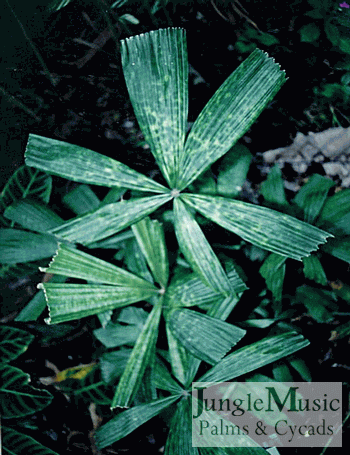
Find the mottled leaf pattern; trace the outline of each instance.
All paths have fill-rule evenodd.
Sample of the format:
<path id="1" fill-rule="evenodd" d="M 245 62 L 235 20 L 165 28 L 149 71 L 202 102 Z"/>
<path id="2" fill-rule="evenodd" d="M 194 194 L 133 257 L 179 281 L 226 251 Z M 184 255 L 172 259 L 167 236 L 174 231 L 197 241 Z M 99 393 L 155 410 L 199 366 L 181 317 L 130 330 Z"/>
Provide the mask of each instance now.
<path id="1" fill-rule="evenodd" d="M 170 283 L 166 293 L 167 306 L 182 306 L 186 307 L 195 306 L 209 306 L 219 300 L 223 300 L 224 296 L 220 293 L 216 292 L 210 287 L 205 285 L 197 274 L 187 274 L 176 281 Z M 248 289 L 245 284 L 238 275 L 234 268 L 230 267 L 227 273 L 232 289 L 232 297 L 234 298 L 238 294 Z"/>
<path id="2" fill-rule="evenodd" d="M 171 199 L 171 195 L 161 195 L 157 196 L 140 198 L 109 204 L 100 208 L 94 212 L 75 218 L 67 222 L 60 227 L 52 230 L 51 232 L 58 237 L 70 241 L 87 245 L 115 234 L 153 212 L 159 207 Z"/>
<path id="3" fill-rule="evenodd" d="M 280 88 L 285 81 L 285 74 L 275 62 L 265 53 L 257 48 L 226 80 L 207 104 L 195 122 L 187 138 L 183 158 L 180 164 L 181 173 L 177 186 L 177 190 L 183 190 L 193 181 L 210 165 L 223 156 L 248 129 Z"/>
<path id="4" fill-rule="evenodd" d="M 141 333 L 138 338 L 133 349 L 121 378 L 118 384 L 114 397 L 112 401 L 111 408 L 120 407 L 128 407 L 139 387 L 141 383 L 146 367 L 152 365 L 155 359 L 155 346 L 158 334 L 158 329 L 162 308 L 163 299 L 160 299 L 149 315 Z"/>
<path id="5" fill-rule="evenodd" d="M 106 156 L 82 147 L 65 142 L 40 136 L 30 133 L 25 154 L 26 164 L 45 171 L 51 174 L 58 175 L 67 179 L 84 183 L 99 185 L 109 187 L 115 186 L 159 193 L 168 192 L 166 188 L 123 164 Z"/>
<path id="6" fill-rule="evenodd" d="M 57 323 L 81 318 L 93 315 L 111 309 L 119 308 L 147 299 L 153 295 L 157 294 L 157 290 L 138 288 L 134 288 L 118 286 L 99 285 L 64 284 L 48 283 L 38 285 L 44 289 L 50 313 L 49 323 Z"/>
<path id="7" fill-rule="evenodd" d="M 185 33 L 182 29 L 172 28 L 174 29 L 162 29 L 145 34 L 134 36 L 122 41 L 122 59 L 123 71 L 132 104 L 140 127 L 163 174 L 163 175 L 173 189 L 180 171 L 179 162 L 183 154 L 183 147 L 187 123 L 188 101 L 188 69 Z"/>
<path id="8" fill-rule="evenodd" d="M 179 245 L 183 253 L 193 269 L 202 279 L 204 283 L 211 287 L 215 291 L 220 293 L 229 294 L 233 291 L 231 285 L 225 272 L 191 212 L 179 198 L 174 198 L 174 218 L 175 230 Z"/>
<path id="9" fill-rule="evenodd" d="M 143 405 L 136 406 L 121 413 L 116 416 L 96 431 L 95 437 L 97 446 L 100 450 L 110 445 L 128 435 L 141 425 L 157 415 L 180 398 L 177 396 L 168 396 L 170 397 L 160 399 Z"/>
<path id="10" fill-rule="evenodd" d="M 288 332 L 278 335 L 265 338 L 262 340 L 239 349 L 226 357 L 222 360 L 209 371 L 202 376 L 197 382 L 222 382 L 229 381 L 242 375 L 250 372 L 263 366 L 278 360 L 299 350 L 309 345 L 309 341 L 305 340 L 303 336 L 294 332 Z"/>
<path id="11" fill-rule="evenodd" d="M 47 268 L 40 268 L 41 271 L 48 273 L 62 275 L 69 277 L 83 279 L 91 282 L 107 284 L 126 287 L 135 287 L 153 290 L 157 290 L 152 284 L 121 268 L 74 248 L 68 246 L 64 244 L 60 244 L 56 254 Z"/>
<path id="12" fill-rule="evenodd" d="M 182 197 L 187 203 L 209 219 L 255 245 L 272 252 L 299 260 L 308 255 L 313 251 L 317 249 L 320 244 L 325 243 L 326 239 L 332 235 L 313 226 L 290 216 L 267 208 L 235 200 L 230 200 L 220 197 L 184 194 Z"/>
<path id="13" fill-rule="evenodd" d="M 167 318 L 169 326 L 174 335 L 183 346 L 193 355 L 210 364 L 215 364 L 245 335 L 246 331 L 218 319 L 207 316 L 196 311 L 185 309 L 175 309 Z"/>
<path id="14" fill-rule="evenodd" d="M 222 196 L 227 197 L 234 197 L 239 194 L 246 179 L 250 164 L 252 159 L 252 155 L 246 146 L 238 143 L 223 157 L 219 167 L 217 179 L 217 193 Z"/>
<path id="15" fill-rule="evenodd" d="M 164 231 L 160 223 L 156 220 L 152 220 L 147 217 L 132 226 L 132 230 L 140 247 L 142 252 L 145 257 L 155 279 L 164 289 L 166 288 L 169 276 L 169 265 L 166 245 L 165 242 Z"/>
<path id="16" fill-rule="evenodd" d="M 170 361 L 173 375 L 181 384 L 185 385 L 187 382 L 188 369 L 188 365 L 190 354 L 183 346 L 173 334 L 167 322 L 166 327 L 167 338 L 169 353 Z"/>

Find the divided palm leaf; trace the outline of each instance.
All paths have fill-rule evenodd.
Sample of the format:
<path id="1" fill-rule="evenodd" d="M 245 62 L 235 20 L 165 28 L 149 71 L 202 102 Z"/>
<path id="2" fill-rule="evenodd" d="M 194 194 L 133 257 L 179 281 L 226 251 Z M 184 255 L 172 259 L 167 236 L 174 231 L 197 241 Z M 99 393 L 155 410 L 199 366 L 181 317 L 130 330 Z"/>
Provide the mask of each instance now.
<path id="1" fill-rule="evenodd" d="M 48 232 L 62 239 L 87 245 L 115 234 L 145 217 L 173 198 L 175 205 L 176 233 L 183 253 L 194 270 L 216 291 L 230 293 L 228 278 L 189 209 L 193 208 L 221 226 L 241 236 L 250 242 L 270 251 L 299 260 L 318 248 L 319 244 L 324 243 L 330 234 L 290 216 L 265 208 L 217 197 L 191 195 L 182 193 L 203 171 L 225 154 L 246 131 L 277 92 L 285 80 L 285 74 L 273 60 L 260 50 L 255 50 L 223 84 L 202 111 L 185 141 L 188 106 L 188 67 L 185 34 L 183 30 L 174 28 L 159 30 L 122 40 L 122 64 L 128 90 L 138 122 L 169 188 L 148 178 L 117 161 L 81 147 L 30 134 L 26 154 L 26 164 L 77 181 L 111 187 L 123 187 L 157 195 L 110 204 L 67 222 Z M 184 219 L 191 217 L 191 229 L 185 226 Z M 208 263 L 215 264 L 215 273 L 209 272 Z"/>
<path id="2" fill-rule="evenodd" d="M 244 335 L 246 331 L 214 318 L 223 314 L 227 317 L 246 287 L 233 268 L 229 271 L 228 276 L 231 293 L 228 297 L 207 287 L 196 277 L 190 277 L 191 293 L 186 292 L 190 278 L 187 276 L 168 286 L 169 266 L 166 246 L 162 227 L 158 221 L 147 218 L 132 226 L 135 237 L 152 273 L 151 282 L 125 270 L 72 247 L 61 244 L 49 267 L 40 269 L 49 273 L 87 281 L 87 284 L 45 283 L 39 285 L 45 292 L 50 312 L 49 322 L 56 323 L 97 314 L 144 300 L 149 300 L 155 305 L 142 326 L 117 388 L 111 407 L 128 407 L 138 389 L 147 367 L 152 366 L 155 358 L 155 349 L 161 316 L 164 311 L 169 336 L 168 344 L 179 349 L 186 350 L 194 356 L 192 374 L 194 375 L 201 359 L 215 365 Z M 188 310 L 179 310 L 182 305 L 201 305 L 211 302 L 210 308 L 211 312 L 208 316 Z M 118 326 L 111 324 L 106 330 L 118 330 Z M 184 292 L 184 300 L 179 302 L 176 297 Z M 153 279 L 160 287 L 153 284 Z"/>

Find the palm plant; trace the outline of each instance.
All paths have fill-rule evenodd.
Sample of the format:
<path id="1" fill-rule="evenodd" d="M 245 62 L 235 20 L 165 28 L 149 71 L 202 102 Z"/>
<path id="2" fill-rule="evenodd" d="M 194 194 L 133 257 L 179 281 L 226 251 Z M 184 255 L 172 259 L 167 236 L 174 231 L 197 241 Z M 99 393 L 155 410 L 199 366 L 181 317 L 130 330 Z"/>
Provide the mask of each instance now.
<path id="1" fill-rule="evenodd" d="M 268 338 L 224 356 L 246 334 L 243 329 L 224 322 L 246 288 L 231 262 L 221 264 L 203 233 L 195 217 L 195 211 L 247 241 L 279 255 L 299 260 L 308 255 L 329 237 L 328 233 L 288 215 L 263 207 L 223 197 L 191 193 L 188 188 L 209 166 L 223 156 L 246 131 L 285 81 L 284 72 L 265 54 L 258 49 L 234 71 L 209 101 L 186 137 L 188 105 L 188 70 L 185 34 L 182 29 L 164 29 L 122 40 L 122 65 L 129 93 L 139 125 L 163 175 L 163 183 L 157 182 L 113 159 L 84 148 L 36 135 L 30 135 L 26 151 L 26 165 L 75 181 L 114 188 L 126 188 L 146 195 L 103 205 L 94 210 L 44 231 L 59 240 L 60 246 L 49 267 L 41 270 L 51 273 L 86 280 L 88 284 L 48 283 L 40 285 L 45 291 L 50 311 L 50 322 L 55 323 L 107 312 L 146 299 L 153 307 L 136 341 L 115 392 L 111 408 L 130 406 L 145 377 L 149 380 L 149 391 L 146 403 L 118 415 L 97 433 L 98 446 L 104 447 L 124 436 L 172 403 L 179 402 L 165 452 L 174 454 L 174 447 L 184 445 L 186 453 L 197 453 L 197 449 L 191 447 L 188 424 L 190 416 L 189 391 L 202 360 L 214 366 L 199 381 L 224 381 L 239 376 L 296 351 L 308 344 L 300 335 L 290 332 Z M 108 240 L 130 226 L 151 273 L 141 276 L 110 264 L 76 248 L 72 243 L 94 248 L 104 239 Z M 174 227 L 180 250 L 195 273 L 170 279 L 167 249 L 161 224 L 146 217 L 172 200 Z M 156 358 L 156 343 L 161 314 L 165 317 L 168 348 L 166 358 L 170 365 L 171 373 Z M 25 203 L 20 203 L 6 215 L 24 226 L 30 216 L 30 204 L 26 204 L 26 220 L 20 215 Z M 158 398 L 157 389 L 171 393 L 168 397 Z M 189 310 L 191 306 L 198 306 L 203 312 Z M 201 453 L 212 453 L 205 449 L 201 449 Z M 39 211 L 33 206 L 33 214 Z"/>

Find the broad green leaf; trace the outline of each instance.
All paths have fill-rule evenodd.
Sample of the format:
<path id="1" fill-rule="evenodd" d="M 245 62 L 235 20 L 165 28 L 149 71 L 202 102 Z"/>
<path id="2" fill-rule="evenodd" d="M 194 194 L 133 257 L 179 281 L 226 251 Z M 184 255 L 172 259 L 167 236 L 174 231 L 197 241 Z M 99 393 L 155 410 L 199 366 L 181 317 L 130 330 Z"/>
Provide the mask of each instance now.
<path id="1" fill-rule="evenodd" d="M 273 296 L 274 300 L 280 302 L 282 299 L 282 293 L 283 285 L 285 274 L 286 264 L 285 266 L 286 257 L 273 253 L 272 252 L 265 260 L 259 271 L 265 280 L 267 288 L 271 291 Z M 308 259 L 308 257 L 303 259 Z"/>
<path id="2" fill-rule="evenodd" d="M 0 229 L 0 262 L 6 264 L 15 264 L 35 261 L 52 256 L 58 248 L 57 240 L 52 235 L 38 234 L 15 229 L 4 229 Z"/>
<path id="3" fill-rule="evenodd" d="M 150 197 L 140 198 L 109 204 L 91 213 L 73 219 L 67 222 L 62 226 L 51 231 L 56 236 L 69 241 L 81 243 L 87 245 L 115 234 L 148 215 L 167 202 L 173 197 L 169 194 L 167 195 L 161 195 Z"/>
<path id="4" fill-rule="evenodd" d="M 303 348 L 309 345 L 309 341 L 304 339 L 304 337 L 294 332 L 289 332 L 266 338 L 262 340 L 239 349 L 226 357 L 200 378 L 197 382 L 223 382 L 228 381 L 255 370 L 270 363 L 274 362 Z"/>
<path id="5" fill-rule="evenodd" d="M 165 455 L 199 455 L 198 447 L 192 447 L 192 407 L 189 398 L 180 400 L 177 404 L 176 410 L 172 418 L 169 430 L 169 434 L 165 446 Z"/>
<path id="6" fill-rule="evenodd" d="M 93 332 L 96 337 L 105 347 L 110 348 L 118 347 L 118 346 L 134 344 L 136 341 L 142 329 L 143 328 L 136 325 L 129 325 L 125 326 L 120 324 L 109 323 L 105 328 L 96 329 Z"/>
<path id="7" fill-rule="evenodd" d="M 26 322 L 30 321 L 35 320 L 40 316 L 45 309 L 47 305 L 44 292 L 41 290 L 36 293 L 36 294 L 26 306 L 15 319 L 16 322 Z"/>
<path id="8" fill-rule="evenodd" d="M 143 328 L 148 315 L 143 309 L 134 307 L 127 307 L 122 310 L 120 316 L 118 317 L 118 321 L 128 325 L 123 325 L 119 323 L 114 323 L 110 322 L 106 327 L 94 330 L 93 332 L 96 337 L 102 344 L 108 348 L 118 347 L 127 344 L 134 344 Z M 135 317 L 130 318 L 124 317 L 124 315 L 129 313 Z"/>
<path id="9" fill-rule="evenodd" d="M 350 235 L 350 189 L 345 189 L 327 198 L 324 204 L 316 223 L 318 227 L 325 229 L 335 235 Z"/>
<path id="10" fill-rule="evenodd" d="M 198 194 L 208 194 L 206 195 L 212 194 L 214 195 L 218 193 L 216 180 L 214 176 L 213 172 L 210 167 L 209 169 L 205 171 L 191 184 L 189 188 L 191 192 Z"/>
<path id="11" fill-rule="evenodd" d="M 247 331 L 217 319 L 192 310 L 184 309 L 174 309 L 167 318 L 169 327 L 173 334 L 182 345 L 193 355 L 200 359 L 205 361 L 210 364 L 215 364 L 220 361 L 231 348 L 241 340 Z"/>
<path id="12" fill-rule="evenodd" d="M 4 215 L 5 217 L 27 229 L 37 232 L 46 233 L 50 230 L 55 228 L 63 224 L 64 220 L 53 211 L 46 206 L 27 200 L 22 200 L 16 202 L 5 210 Z"/>
<path id="13" fill-rule="evenodd" d="M 16 358 L 20 355 L 27 350 L 28 346 L 34 338 L 34 336 L 22 330 L 16 328 L 4 326 L 0 326 L 0 363 L 8 362 Z"/>
<path id="14" fill-rule="evenodd" d="M 82 279 L 95 283 L 100 283 L 126 287 L 139 288 L 157 291 L 153 284 L 146 281 L 121 268 L 102 260 L 82 251 L 68 246 L 64 244 L 60 244 L 56 253 L 51 262 L 47 268 L 39 268 L 43 272 L 67 276 L 68 277 Z"/>
<path id="15" fill-rule="evenodd" d="M 117 415 L 104 425 L 98 429 L 95 435 L 96 444 L 99 449 L 102 449 L 127 436 L 144 423 L 150 420 L 179 399 L 179 396 L 169 396 L 169 397 L 156 400 L 152 402 L 131 408 Z"/>
<path id="16" fill-rule="evenodd" d="M 116 351 L 104 353 L 100 359 L 100 366 L 102 378 L 105 383 L 109 384 L 113 382 L 122 375 L 124 371 L 131 353 L 132 349 L 128 348 L 124 348 Z"/>
<path id="17" fill-rule="evenodd" d="M 44 289 L 50 312 L 50 317 L 47 323 L 57 323 L 81 318 L 97 314 L 105 311 L 111 309 L 119 308 L 147 299 L 153 295 L 157 294 L 158 290 L 105 285 L 62 284 L 50 283 L 38 284 L 39 289 Z"/>
<path id="18" fill-rule="evenodd" d="M 293 359 L 293 358 L 289 360 L 289 362 L 294 369 L 298 372 L 303 379 L 303 380 L 307 382 L 311 382 L 312 380 L 311 372 L 310 371 L 306 364 L 306 362 L 302 359 L 297 359 L 299 358 Z M 337 330 L 340 329 L 338 325 Z"/>
<path id="19" fill-rule="evenodd" d="M 313 226 L 288 215 L 277 212 L 271 209 L 235 200 L 230 200 L 220 197 L 216 197 L 186 194 L 181 196 L 187 203 L 207 218 L 255 245 L 272 252 L 298 260 L 316 250 L 319 244 L 324 243 L 328 237 L 332 237 L 332 235 Z"/>
<path id="20" fill-rule="evenodd" d="M 122 46 L 121 50 L 123 71 L 131 102 L 133 106 L 139 125 L 164 176 L 169 185 L 173 188 L 179 174 L 187 123 L 188 107 L 188 68 L 186 42 L 184 30 L 176 28 L 167 28 L 153 31 L 122 40 Z"/>
<path id="21" fill-rule="evenodd" d="M 285 80 L 285 74 L 275 62 L 260 50 L 256 49 L 226 80 L 207 104 L 194 124 L 187 138 L 184 152 L 180 167 L 181 171 L 176 188 L 180 191 L 185 188 L 201 174 L 204 170 L 227 152 L 234 144 L 249 128 L 283 84 Z"/>
<path id="22" fill-rule="evenodd" d="M 58 455 L 58 453 L 51 450 L 41 444 L 37 441 L 31 437 L 15 430 L 12 428 L 2 427 L 2 446 L 4 450 L 4 455 L 19 455 L 23 454 L 34 455 Z"/>
<path id="23" fill-rule="evenodd" d="M 164 231 L 161 224 L 156 220 L 152 220 L 147 217 L 132 226 L 132 230 L 144 256 L 145 257 L 154 277 L 156 282 L 160 284 L 164 289 L 166 288 L 169 276 L 169 265 L 167 251 L 164 234 Z"/>
<path id="24" fill-rule="evenodd" d="M 52 396 L 47 390 L 40 390 L 28 385 L 30 379 L 29 375 L 17 368 L 6 364 L 0 364 L 0 414 L 3 419 L 17 418 L 33 414 L 45 408 L 52 400 Z"/>
<path id="25" fill-rule="evenodd" d="M 163 299 L 161 297 L 149 315 L 141 333 L 138 338 L 131 354 L 129 358 L 124 372 L 119 382 L 111 405 L 111 409 L 118 407 L 128 407 L 140 385 L 147 366 L 154 364 L 155 346 L 157 340 L 159 323 L 162 310 Z"/>
<path id="26" fill-rule="evenodd" d="M 310 43 L 317 41 L 319 37 L 321 32 L 319 28 L 316 24 L 312 22 L 301 27 L 299 31 L 300 37 L 301 42 L 305 42 Z"/>
<path id="27" fill-rule="evenodd" d="M 247 147 L 238 143 L 224 156 L 219 168 L 219 173 L 217 179 L 217 193 L 226 197 L 235 197 L 241 192 L 243 183 L 246 179 L 249 168 L 252 158 L 252 156 Z"/>
<path id="28" fill-rule="evenodd" d="M 138 325 L 142 328 L 146 320 L 147 320 L 148 314 L 146 311 L 141 308 L 131 306 L 121 310 L 117 319 L 119 321 L 118 322 L 131 325 Z"/>
<path id="29" fill-rule="evenodd" d="M 9 206 L 19 199 L 23 199 L 28 197 L 40 199 L 48 204 L 52 188 L 52 180 L 51 176 L 30 167 L 24 165 L 17 169 L 7 182 L 0 195 L 0 211 L 1 213 Z M 11 224 L 0 215 L 0 223 L 4 226 L 8 226 Z"/>
<path id="30" fill-rule="evenodd" d="M 333 312 L 339 310 L 338 306 L 335 302 L 336 297 L 332 292 L 321 289 L 311 287 L 311 286 L 304 285 L 297 288 L 295 296 L 295 300 L 297 303 L 301 303 L 307 308 L 309 315 L 319 323 L 328 323 L 334 319 L 334 315 Z"/>
<path id="31" fill-rule="evenodd" d="M 268 175 L 266 180 L 262 183 L 260 187 L 260 191 L 266 201 L 277 206 L 288 206 L 288 204 L 285 193 L 283 181 L 282 174 L 280 167 L 276 164 L 270 171 Z"/>
<path id="32" fill-rule="evenodd" d="M 349 263 L 350 263 L 350 236 L 347 236 L 347 237 L 332 239 L 325 245 L 324 245 L 322 249 L 326 252 L 332 255 L 337 258 Z"/>
<path id="33" fill-rule="evenodd" d="M 310 177 L 308 181 L 298 192 L 293 201 L 299 208 L 303 210 L 304 214 L 304 220 L 309 223 L 313 223 L 316 218 L 319 214 L 326 200 L 329 191 L 334 185 L 335 187 L 335 182 L 329 179 L 318 174 L 315 174 Z"/>
<path id="34" fill-rule="evenodd" d="M 193 269 L 201 278 L 205 284 L 209 286 L 215 291 L 219 293 L 228 294 L 232 293 L 231 285 L 226 274 L 219 261 L 196 221 L 194 216 L 191 212 L 179 198 L 174 198 L 174 219 L 176 236 L 181 250 Z"/>
<path id="35" fill-rule="evenodd" d="M 64 196 L 62 200 L 64 204 L 68 207 L 77 215 L 81 215 L 89 212 L 98 208 L 100 204 L 100 200 L 94 192 L 88 185 L 83 184 L 76 187 Z M 112 190 L 120 191 L 120 188 L 112 188 Z M 115 202 L 115 200 L 111 200 L 110 202 Z"/>
<path id="36" fill-rule="evenodd" d="M 304 267 L 303 271 L 306 278 L 313 280 L 317 283 L 326 286 L 328 281 L 324 270 L 318 257 L 314 254 L 310 256 L 303 258 L 303 263 Z"/>
<path id="37" fill-rule="evenodd" d="M 34 134 L 30 134 L 28 140 L 25 155 L 26 164 L 47 172 L 51 174 L 60 176 L 72 181 L 109 187 L 117 186 L 142 191 L 159 193 L 163 193 L 168 191 L 165 187 L 159 184 L 119 162 L 106 156 L 82 147 L 65 142 L 40 136 Z"/>

